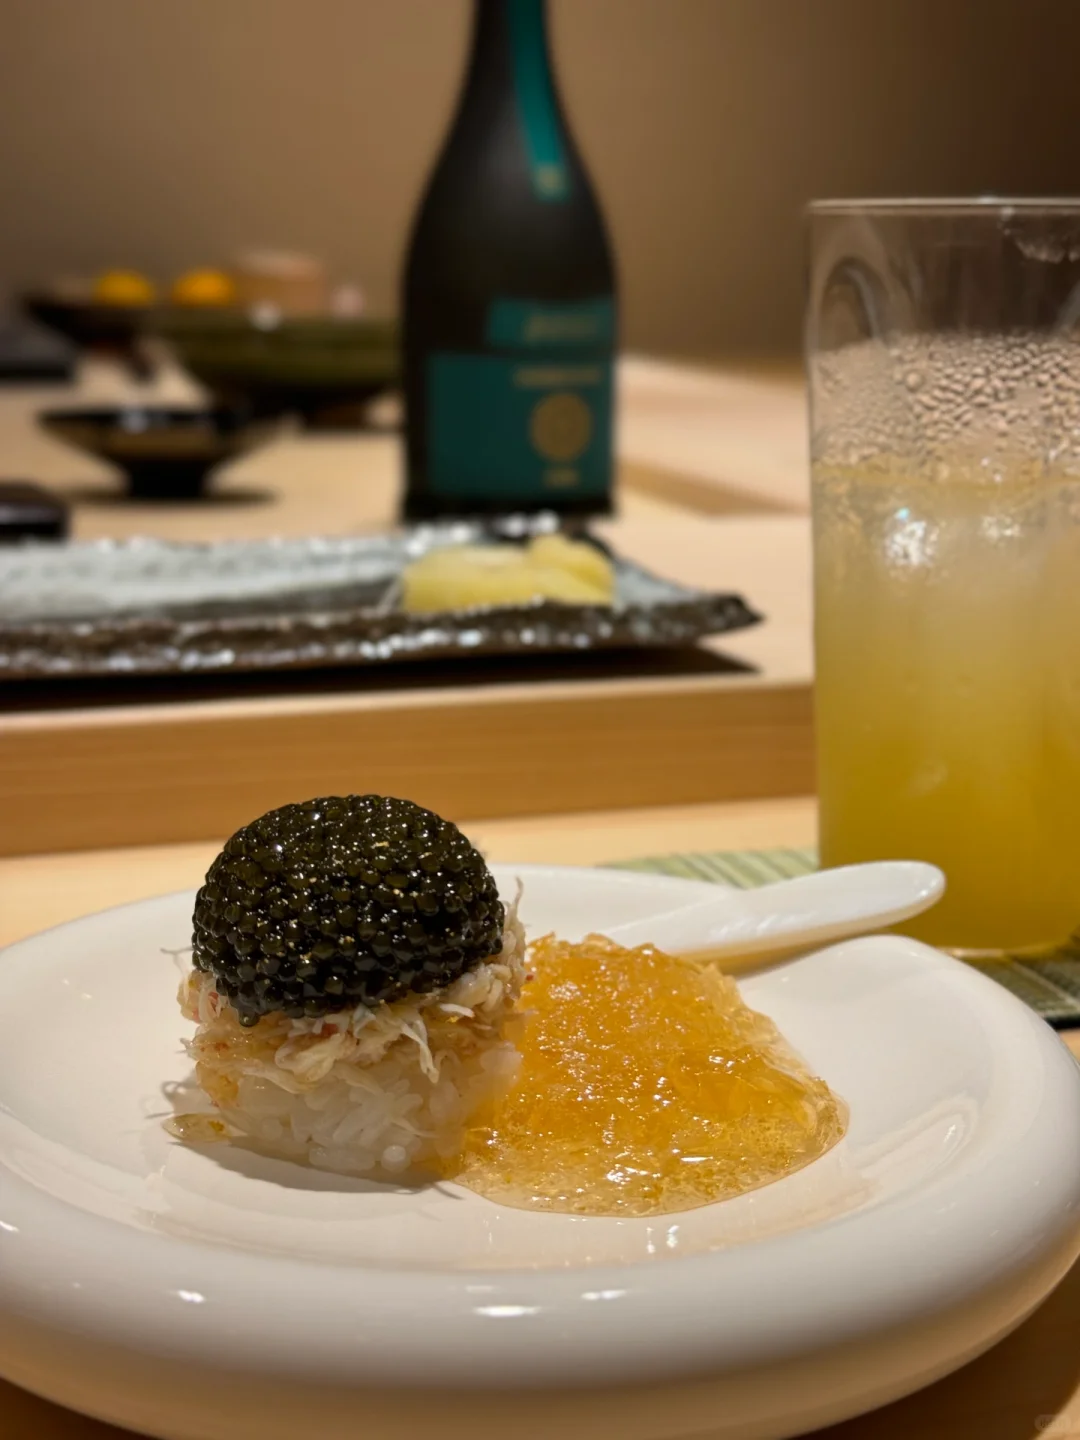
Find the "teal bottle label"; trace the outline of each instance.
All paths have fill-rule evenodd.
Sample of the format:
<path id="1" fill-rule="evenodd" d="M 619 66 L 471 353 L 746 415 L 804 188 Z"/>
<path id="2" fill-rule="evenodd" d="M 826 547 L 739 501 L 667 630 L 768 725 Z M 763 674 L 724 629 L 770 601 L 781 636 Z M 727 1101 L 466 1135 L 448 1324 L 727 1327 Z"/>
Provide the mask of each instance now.
<path id="1" fill-rule="evenodd" d="M 614 304 L 609 295 L 583 301 L 555 303 L 505 298 L 490 303 L 484 329 L 487 353 L 437 352 L 428 359 L 428 403 L 429 485 L 434 494 L 470 500 L 505 503 L 508 508 L 574 500 L 603 500 L 611 487 L 612 443 Z"/>
<path id="2" fill-rule="evenodd" d="M 615 337 L 615 319 L 614 302 L 609 296 L 596 299 L 560 304 L 505 299 L 496 301 L 489 306 L 485 330 L 486 343 L 494 349 L 521 349 L 536 351 L 582 346 L 612 348 Z"/>
<path id="3" fill-rule="evenodd" d="M 444 352 L 429 359 L 429 485 L 435 494 L 479 500 L 505 501 L 509 509 L 547 500 L 556 505 L 567 498 L 602 499 L 609 491 L 611 462 L 612 369 L 610 360 L 529 358 Z"/>
<path id="4" fill-rule="evenodd" d="M 548 65 L 544 31 L 543 0 L 507 0 L 514 91 L 528 155 L 533 189 L 539 200 L 560 201 L 569 197 L 571 187 L 555 93 Z"/>

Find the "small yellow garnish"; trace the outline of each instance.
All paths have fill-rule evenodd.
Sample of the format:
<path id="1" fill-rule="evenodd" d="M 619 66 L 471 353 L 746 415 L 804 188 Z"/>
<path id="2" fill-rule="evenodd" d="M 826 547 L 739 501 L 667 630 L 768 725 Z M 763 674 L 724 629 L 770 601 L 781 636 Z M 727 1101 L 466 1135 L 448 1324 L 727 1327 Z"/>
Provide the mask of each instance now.
<path id="1" fill-rule="evenodd" d="M 222 271 L 209 268 L 190 270 L 178 277 L 171 288 L 170 296 L 173 303 L 183 306 L 228 306 L 236 303 L 237 293 L 235 284 L 231 276 Z"/>
<path id="2" fill-rule="evenodd" d="M 152 305 L 156 298 L 156 287 L 145 275 L 133 270 L 116 269 L 107 271 L 98 276 L 94 283 L 92 294 L 94 300 L 100 304 L 137 307 Z"/>

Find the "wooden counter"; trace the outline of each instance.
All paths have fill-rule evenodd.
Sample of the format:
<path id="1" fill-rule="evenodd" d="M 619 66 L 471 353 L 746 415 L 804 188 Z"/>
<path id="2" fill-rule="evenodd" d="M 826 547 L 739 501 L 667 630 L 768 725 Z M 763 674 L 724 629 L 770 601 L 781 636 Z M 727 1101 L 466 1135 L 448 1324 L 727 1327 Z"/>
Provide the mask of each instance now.
<path id="1" fill-rule="evenodd" d="M 0 386 L 0 466 L 4 475 L 38 480 L 63 492 L 76 503 L 75 532 L 80 538 L 144 534 L 180 539 L 308 533 L 343 533 L 385 524 L 394 513 L 400 480 L 399 444 L 393 433 L 314 433 L 285 429 L 281 438 L 221 471 L 213 484 L 213 500 L 199 506 L 118 503 L 119 483 L 110 467 L 71 449 L 39 428 L 34 416 L 45 408 L 133 403 L 178 405 L 203 403 L 203 391 L 174 366 L 164 362 L 151 383 L 136 385 L 113 364 L 90 361 L 81 366 L 78 386 Z M 807 513 L 809 497 L 804 386 L 797 366 L 760 368 L 702 367 L 629 356 L 620 363 L 618 377 L 618 450 L 622 512 L 627 516 Z M 384 423 L 396 416 L 391 402 L 380 413 Z"/>

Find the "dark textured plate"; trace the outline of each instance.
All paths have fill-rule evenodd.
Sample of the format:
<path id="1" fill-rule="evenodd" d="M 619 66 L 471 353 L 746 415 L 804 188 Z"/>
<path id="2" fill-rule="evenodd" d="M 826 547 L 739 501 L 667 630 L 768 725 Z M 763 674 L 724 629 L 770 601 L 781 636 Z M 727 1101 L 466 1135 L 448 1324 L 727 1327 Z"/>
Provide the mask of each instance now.
<path id="1" fill-rule="evenodd" d="M 0 680 L 208 673 L 379 664 L 398 660 L 684 645 L 710 634 L 743 628 L 760 619 L 739 596 L 693 590 L 662 579 L 615 555 L 616 595 L 612 606 L 541 602 L 431 614 L 406 614 L 397 603 L 405 564 L 434 547 L 512 538 L 555 527 L 549 516 L 482 527 L 467 521 L 425 526 L 392 535 L 193 544 L 148 540 L 22 546 L 0 553 Z"/>

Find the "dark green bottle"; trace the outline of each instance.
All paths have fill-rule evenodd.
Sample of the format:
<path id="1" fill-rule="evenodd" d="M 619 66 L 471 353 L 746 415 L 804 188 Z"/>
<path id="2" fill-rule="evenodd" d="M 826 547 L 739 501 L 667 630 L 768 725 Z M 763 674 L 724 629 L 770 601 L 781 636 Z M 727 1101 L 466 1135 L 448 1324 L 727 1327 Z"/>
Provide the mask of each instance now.
<path id="1" fill-rule="evenodd" d="M 544 0 L 476 0 L 471 56 L 459 107 L 415 219 L 405 269 L 403 307 L 407 451 L 406 518 L 549 510 L 584 516 L 611 511 L 613 367 L 616 322 L 614 270 L 605 227 L 590 183 L 569 131 L 552 74 Z"/>

